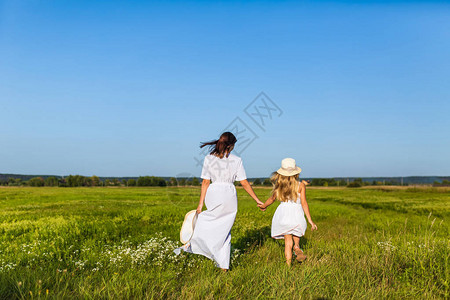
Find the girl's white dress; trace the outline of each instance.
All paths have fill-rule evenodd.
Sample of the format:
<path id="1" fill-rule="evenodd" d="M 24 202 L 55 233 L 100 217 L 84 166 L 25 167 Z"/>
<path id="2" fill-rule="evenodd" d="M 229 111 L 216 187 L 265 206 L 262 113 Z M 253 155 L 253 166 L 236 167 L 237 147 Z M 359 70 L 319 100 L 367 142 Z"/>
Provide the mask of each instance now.
<path id="1" fill-rule="evenodd" d="M 230 231 L 234 223 L 237 210 L 237 197 L 234 182 L 246 179 L 246 175 L 241 158 L 230 153 L 229 158 L 225 157 L 221 159 L 213 155 L 206 155 L 204 162 L 201 177 L 212 181 L 206 192 L 205 203 L 207 210 L 200 213 L 197 220 L 191 241 L 174 251 L 178 255 L 181 250 L 192 253 L 201 254 L 215 261 L 217 266 L 224 269 L 229 269 L 230 259 L 231 235 Z"/>
<path id="2" fill-rule="evenodd" d="M 285 201 L 280 203 L 276 210 L 272 220 L 271 234 L 272 238 L 277 239 L 283 239 L 284 235 L 291 234 L 300 237 L 304 235 L 307 227 L 307 225 L 300 199 L 300 194 L 299 192 L 296 200 Z"/>

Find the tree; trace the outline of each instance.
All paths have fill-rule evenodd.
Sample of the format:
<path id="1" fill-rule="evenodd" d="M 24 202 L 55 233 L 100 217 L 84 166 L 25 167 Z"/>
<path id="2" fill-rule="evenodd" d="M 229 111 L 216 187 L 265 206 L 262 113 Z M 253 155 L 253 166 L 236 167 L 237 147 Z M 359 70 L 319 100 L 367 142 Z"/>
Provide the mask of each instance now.
<path id="1" fill-rule="evenodd" d="M 66 179 L 67 186 L 72 187 L 88 186 L 92 186 L 92 179 L 89 177 L 87 177 L 79 175 L 69 175 Z"/>
<path id="2" fill-rule="evenodd" d="M 179 185 L 177 183 L 177 179 L 175 177 L 171 177 L 169 180 L 168 185 L 171 186 L 175 186 Z"/>
<path id="3" fill-rule="evenodd" d="M 335 183 L 334 179 L 316 178 L 315 178 L 311 180 L 311 185 L 314 186 L 329 186 L 331 181 L 334 185 Z"/>
<path id="4" fill-rule="evenodd" d="M 349 183 L 347 187 L 353 188 L 360 187 L 363 185 L 362 179 L 360 178 L 356 178 L 350 183 Z"/>
<path id="5" fill-rule="evenodd" d="M 137 183 L 138 186 L 166 186 L 167 184 L 167 183 L 164 179 L 160 177 L 151 176 L 142 176 L 138 178 Z"/>
<path id="6" fill-rule="evenodd" d="M 76 186 L 76 180 L 75 176 L 71 175 L 69 175 L 66 179 L 67 184 L 69 187 L 73 187 Z"/>
<path id="7" fill-rule="evenodd" d="M 263 185 L 266 186 L 271 186 L 272 184 L 269 178 L 267 178 L 263 181 Z"/>
<path id="8" fill-rule="evenodd" d="M 83 177 L 82 185 L 85 186 L 91 186 L 89 187 L 93 186 L 93 182 L 91 177 Z"/>
<path id="9" fill-rule="evenodd" d="M 258 178 L 256 178 L 253 183 L 253 185 L 261 185 L 261 180 Z"/>
<path id="10" fill-rule="evenodd" d="M 193 177 L 192 181 L 192 185 L 195 186 L 201 185 L 200 184 L 199 179 L 195 177 Z"/>
<path id="11" fill-rule="evenodd" d="M 61 178 L 58 183 L 58 186 L 61 187 L 66 187 L 68 186 L 65 178 Z"/>
<path id="12" fill-rule="evenodd" d="M 313 178 L 311 181 L 311 185 L 314 186 L 321 186 L 321 179 L 317 178 Z"/>
<path id="13" fill-rule="evenodd" d="M 22 179 L 18 178 L 14 178 L 10 177 L 9 179 L 8 177 L 8 186 L 18 186 L 22 185 Z"/>
<path id="14" fill-rule="evenodd" d="M 358 182 L 358 183 L 362 184 L 363 182 L 362 178 L 356 178 L 352 181 L 354 182 Z"/>
<path id="15" fill-rule="evenodd" d="M 162 187 L 167 186 L 167 182 L 162 178 L 161 177 L 157 177 L 157 186 L 158 186 Z"/>
<path id="16" fill-rule="evenodd" d="M 127 183 L 128 186 L 136 186 L 136 180 L 134 179 L 129 179 Z"/>
<path id="17" fill-rule="evenodd" d="M 98 176 L 94 175 L 91 177 L 92 182 L 92 186 L 100 186 L 100 180 Z"/>
<path id="18" fill-rule="evenodd" d="M 150 186 L 151 184 L 151 178 L 148 176 L 140 176 L 137 181 L 137 185 L 140 186 Z"/>
<path id="19" fill-rule="evenodd" d="M 41 177 L 35 177 L 28 180 L 28 184 L 29 186 L 38 187 L 44 186 L 45 182 L 43 178 Z"/>
<path id="20" fill-rule="evenodd" d="M 108 179 L 106 179 L 105 182 L 105 186 L 110 186 L 111 185 L 111 181 Z"/>
<path id="21" fill-rule="evenodd" d="M 45 186 L 58 186 L 59 182 L 59 181 L 56 177 L 52 176 L 45 179 Z"/>

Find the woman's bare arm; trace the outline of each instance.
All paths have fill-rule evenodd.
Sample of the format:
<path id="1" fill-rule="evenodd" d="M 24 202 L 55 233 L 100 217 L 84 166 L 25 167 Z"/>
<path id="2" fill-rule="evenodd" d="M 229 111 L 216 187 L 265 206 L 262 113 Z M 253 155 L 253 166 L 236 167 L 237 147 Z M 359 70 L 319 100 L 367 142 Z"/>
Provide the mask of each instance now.
<path id="1" fill-rule="evenodd" d="M 258 205 L 262 205 L 263 204 L 258 198 L 254 192 L 251 185 L 250 184 L 247 180 L 247 179 L 240 181 L 240 183 L 246 192 L 256 201 Z"/>
<path id="2" fill-rule="evenodd" d="M 308 204 L 306 200 L 306 186 L 302 181 L 300 184 L 300 194 L 301 204 L 306 217 L 308 221 L 311 225 L 311 230 L 316 230 L 317 228 L 316 224 L 313 222 L 311 217 Z"/>
<path id="3" fill-rule="evenodd" d="M 201 213 L 202 209 L 203 209 L 204 201 L 206 194 L 206 192 L 211 182 L 210 180 L 204 179 L 203 179 L 201 187 L 201 193 L 198 207 L 197 208 L 197 213 Z"/>

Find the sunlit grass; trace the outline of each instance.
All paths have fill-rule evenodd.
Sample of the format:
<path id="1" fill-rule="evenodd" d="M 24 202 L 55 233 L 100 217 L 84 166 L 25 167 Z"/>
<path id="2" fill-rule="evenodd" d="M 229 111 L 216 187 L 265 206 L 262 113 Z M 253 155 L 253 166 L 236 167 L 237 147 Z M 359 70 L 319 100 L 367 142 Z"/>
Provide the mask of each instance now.
<path id="1" fill-rule="evenodd" d="M 180 298 L 321 298 L 449 298 L 449 232 L 450 196 L 448 191 L 434 188 L 424 189 L 310 189 L 307 194 L 313 218 L 320 229 L 316 232 L 308 231 L 300 243 L 309 259 L 302 264 L 294 264 L 290 269 L 283 264 L 283 242 L 270 239 L 270 224 L 276 205 L 261 213 L 243 190 L 239 189 L 239 209 L 232 235 L 232 270 L 224 275 L 206 258 L 188 254 L 174 255 L 172 250 L 179 245 L 179 229 L 185 213 L 196 207 L 199 188 L 1 188 L 0 195 L 0 298 L 29 298 L 33 297 L 66 298 Z M 255 191 L 263 200 L 269 195 L 270 189 L 259 188 Z"/>

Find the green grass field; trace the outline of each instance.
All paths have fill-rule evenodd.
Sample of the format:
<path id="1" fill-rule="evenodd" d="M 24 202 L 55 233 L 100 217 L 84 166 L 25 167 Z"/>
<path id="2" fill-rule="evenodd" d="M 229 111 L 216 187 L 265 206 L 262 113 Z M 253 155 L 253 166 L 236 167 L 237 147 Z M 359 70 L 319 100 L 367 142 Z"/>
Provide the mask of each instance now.
<path id="1" fill-rule="evenodd" d="M 284 243 L 270 239 L 271 219 L 277 204 L 261 213 L 242 189 L 238 189 L 239 209 L 232 233 L 232 269 L 224 274 L 208 259 L 192 254 L 173 255 L 172 249 L 180 245 L 179 230 L 185 213 L 197 206 L 199 188 L 0 188 L 0 298 L 86 298 L 90 299 L 109 298 L 203 298 L 210 299 L 223 298 L 338 299 L 421 298 L 428 299 L 449 299 L 449 236 L 450 190 L 442 188 L 370 189 L 308 189 L 307 196 L 312 216 L 320 230 L 311 233 L 310 228 L 300 242 L 309 259 L 302 264 L 294 263 L 291 268 L 284 265 Z M 266 200 L 270 189 L 258 188 L 256 192 L 260 198 Z"/>

